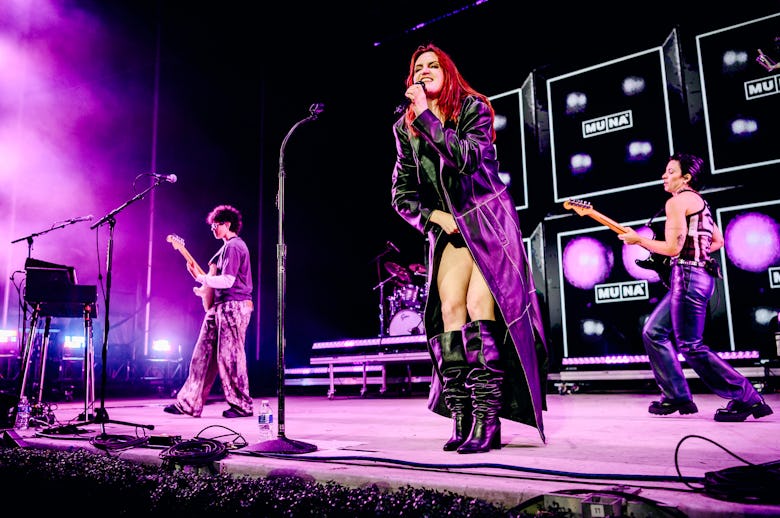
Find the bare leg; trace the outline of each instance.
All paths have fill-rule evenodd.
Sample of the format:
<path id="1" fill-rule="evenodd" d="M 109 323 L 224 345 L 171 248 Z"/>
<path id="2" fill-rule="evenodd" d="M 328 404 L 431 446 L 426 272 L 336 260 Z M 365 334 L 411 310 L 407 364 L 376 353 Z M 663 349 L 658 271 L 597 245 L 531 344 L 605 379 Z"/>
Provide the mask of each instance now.
<path id="1" fill-rule="evenodd" d="M 437 285 L 441 301 L 442 317 L 445 332 L 450 331 L 459 331 L 466 322 L 467 318 L 467 309 L 466 305 L 467 293 L 474 266 L 472 257 L 466 247 L 456 248 L 448 242 L 443 251 L 438 270 Z"/>
<path id="2" fill-rule="evenodd" d="M 495 320 L 495 303 L 491 292 L 481 272 L 473 260 L 467 295 L 467 304 L 468 314 L 471 321 L 482 320 Z"/>

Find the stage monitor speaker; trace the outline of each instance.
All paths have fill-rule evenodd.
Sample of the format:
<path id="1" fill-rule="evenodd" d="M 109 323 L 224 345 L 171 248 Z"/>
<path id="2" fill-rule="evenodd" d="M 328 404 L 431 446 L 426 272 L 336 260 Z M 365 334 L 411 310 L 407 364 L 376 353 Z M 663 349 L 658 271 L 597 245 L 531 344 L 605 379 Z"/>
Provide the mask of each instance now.
<path id="1" fill-rule="evenodd" d="M 13 420 L 15 416 L 14 410 L 18 402 L 18 395 L 5 392 L 0 392 L 0 428 L 12 428 L 14 424 Z"/>
<path id="2" fill-rule="evenodd" d="M 12 427 L 8 429 L 3 431 L 2 446 L 8 448 L 28 448 L 29 446 L 24 440 Z"/>

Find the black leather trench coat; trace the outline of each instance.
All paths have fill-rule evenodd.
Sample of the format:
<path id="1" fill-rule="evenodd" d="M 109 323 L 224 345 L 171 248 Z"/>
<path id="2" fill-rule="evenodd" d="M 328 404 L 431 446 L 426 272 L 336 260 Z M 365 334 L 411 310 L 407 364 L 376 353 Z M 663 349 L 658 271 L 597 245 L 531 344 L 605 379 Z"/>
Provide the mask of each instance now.
<path id="1" fill-rule="evenodd" d="M 402 116 L 393 126 L 397 155 L 392 178 L 392 205 L 398 214 L 427 237 L 427 266 L 429 290 L 424 313 L 425 332 L 428 339 L 442 332 L 441 305 L 435 281 L 443 246 L 439 238 L 443 231 L 438 225 L 429 222 L 431 212 L 436 209 L 451 213 L 477 265 L 484 276 L 498 306 L 497 317 L 508 331 L 500 341 L 506 368 L 503 390 L 504 399 L 500 416 L 537 428 L 545 443 L 542 413 L 546 408 L 547 351 L 540 309 L 522 238 L 517 212 L 506 185 L 498 177 L 499 165 L 491 138 L 492 124 L 489 108 L 479 97 L 471 96 L 464 100 L 458 123 L 443 125 L 429 109 L 421 114 L 412 122 L 420 136 L 410 135 Z M 442 378 L 432 354 L 434 369 L 428 404 L 429 409 L 444 416 L 450 416 L 441 396 Z"/>

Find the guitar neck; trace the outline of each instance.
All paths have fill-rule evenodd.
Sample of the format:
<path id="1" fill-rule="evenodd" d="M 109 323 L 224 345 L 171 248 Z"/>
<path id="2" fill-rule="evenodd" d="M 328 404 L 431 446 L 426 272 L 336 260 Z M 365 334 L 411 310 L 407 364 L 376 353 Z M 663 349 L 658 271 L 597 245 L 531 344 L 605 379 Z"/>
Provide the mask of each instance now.
<path id="1" fill-rule="evenodd" d="M 184 256 L 187 261 L 193 263 L 195 267 L 197 275 L 204 275 L 205 271 L 201 268 L 192 256 L 187 250 L 187 249 L 182 246 L 178 248 L 179 252 Z"/>
<path id="2" fill-rule="evenodd" d="M 594 219 L 603 225 L 606 226 L 615 232 L 621 234 L 627 232 L 628 230 L 610 218 L 594 210 L 590 210 L 587 215 Z"/>

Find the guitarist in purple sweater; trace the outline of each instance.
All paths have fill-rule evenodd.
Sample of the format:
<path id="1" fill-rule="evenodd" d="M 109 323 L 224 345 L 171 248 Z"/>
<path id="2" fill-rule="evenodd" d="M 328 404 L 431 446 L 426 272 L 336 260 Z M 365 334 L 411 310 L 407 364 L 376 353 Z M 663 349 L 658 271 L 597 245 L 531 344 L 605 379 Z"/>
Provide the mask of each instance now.
<path id="1" fill-rule="evenodd" d="M 215 238 L 222 241 L 222 245 L 209 262 L 209 273 L 205 273 L 192 261 L 188 261 L 187 268 L 195 280 L 202 285 L 195 292 L 210 301 L 192 355 L 188 376 L 177 395 L 176 402 L 165 407 L 164 411 L 171 414 L 200 417 L 206 400 L 218 375 L 229 407 L 221 414 L 227 418 L 253 416 L 253 401 L 250 395 L 245 348 L 246 331 L 253 312 L 252 294 L 253 288 L 249 251 L 247 245 L 238 235 L 242 226 L 241 212 L 229 205 L 219 205 L 210 212 L 206 220 Z"/>
<path id="2" fill-rule="evenodd" d="M 702 342 L 708 303 L 714 291 L 717 264 L 709 255 L 724 245 L 723 234 L 714 221 L 709 205 L 695 189 L 700 182 L 703 160 L 695 155 L 676 153 L 670 157 L 662 177 L 664 189 L 671 195 L 665 205 L 666 220 L 663 240 L 650 239 L 629 228 L 617 237 L 627 244 L 638 244 L 652 253 L 671 257 L 670 290 L 660 301 L 643 327 L 642 337 L 656 381 L 663 395 L 659 401 L 653 401 L 648 410 L 651 414 L 666 415 L 675 413 L 692 414 L 698 411 L 678 358 L 678 351 L 707 387 L 719 396 L 729 400 L 727 406 L 716 411 L 713 419 L 720 422 L 739 422 L 751 415 L 756 419 L 772 414 L 772 410 L 748 380 Z"/>

